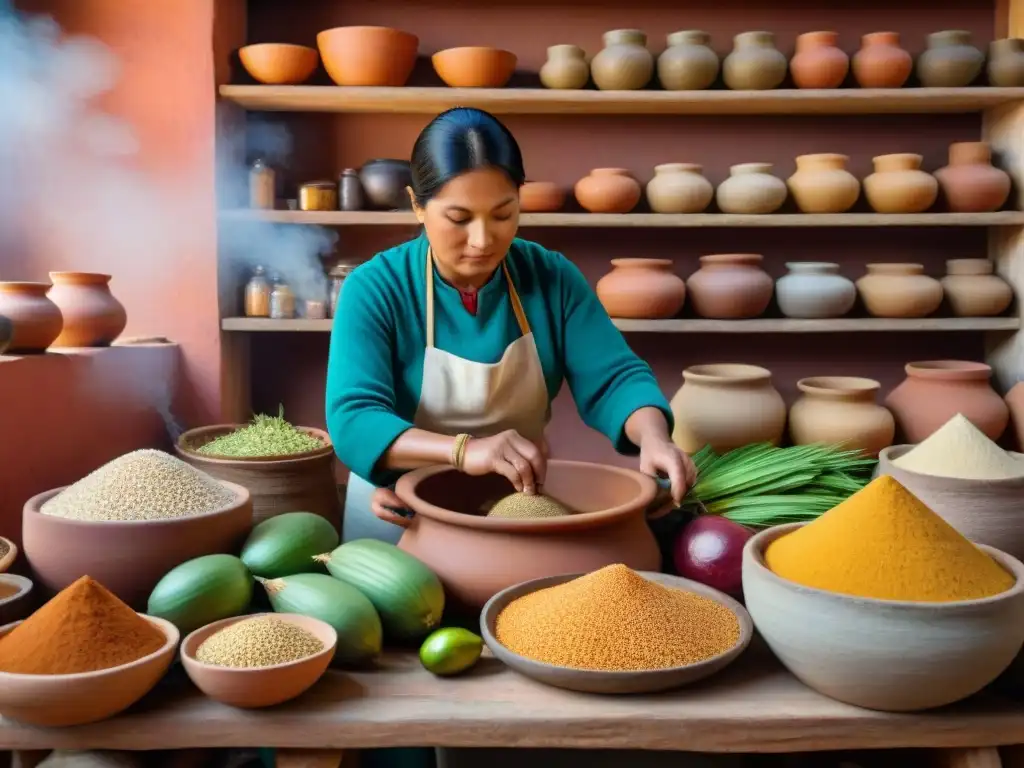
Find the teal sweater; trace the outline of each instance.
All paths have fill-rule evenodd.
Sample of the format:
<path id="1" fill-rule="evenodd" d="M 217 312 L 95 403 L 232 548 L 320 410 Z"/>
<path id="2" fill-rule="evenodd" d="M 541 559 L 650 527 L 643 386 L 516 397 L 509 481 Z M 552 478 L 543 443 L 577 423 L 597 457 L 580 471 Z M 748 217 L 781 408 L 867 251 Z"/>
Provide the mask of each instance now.
<path id="1" fill-rule="evenodd" d="M 379 486 L 393 482 L 395 475 L 376 466 L 383 455 L 402 433 L 412 427 L 421 389 L 425 344 L 425 261 L 428 241 L 422 236 L 375 256 L 348 275 L 336 311 L 331 340 L 326 389 L 326 422 L 339 459 L 355 474 Z M 624 433 L 625 422 L 635 410 L 649 405 L 661 409 L 672 428 L 671 410 L 648 365 L 633 353 L 577 267 L 565 257 L 530 241 L 515 239 L 506 260 L 533 333 L 551 400 L 567 380 L 583 422 L 607 436 L 621 454 L 635 454 L 637 450 Z M 499 361 L 508 345 L 521 337 L 502 269 L 479 292 L 476 316 L 464 308 L 458 291 L 435 272 L 435 345 L 440 349 L 466 359 L 489 364 Z"/>

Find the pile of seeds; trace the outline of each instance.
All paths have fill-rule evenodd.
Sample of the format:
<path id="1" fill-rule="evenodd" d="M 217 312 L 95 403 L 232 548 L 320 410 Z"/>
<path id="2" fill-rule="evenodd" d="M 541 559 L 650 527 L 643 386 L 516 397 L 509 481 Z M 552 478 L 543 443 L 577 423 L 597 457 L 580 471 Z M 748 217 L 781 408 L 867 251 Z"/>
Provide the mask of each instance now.
<path id="1" fill-rule="evenodd" d="M 237 622 L 215 633 L 202 642 L 196 652 L 195 657 L 200 662 L 213 665 L 240 668 L 259 668 L 296 661 L 323 651 L 324 643 L 308 631 L 292 623 L 272 615 L 262 615 Z"/>
<path id="2" fill-rule="evenodd" d="M 506 518 L 511 519 L 547 518 L 564 516 L 571 513 L 563 505 L 550 497 L 540 494 L 529 494 L 518 492 L 501 498 L 487 513 L 488 517 Z"/>
<path id="3" fill-rule="evenodd" d="M 226 507 L 236 501 L 235 494 L 213 478 L 171 455 L 158 450 L 144 449 L 125 454 L 101 467 L 45 502 L 40 510 L 43 514 L 73 519 L 101 521 L 131 521 L 188 517 L 207 513 Z"/>
<path id="4" fill-rule="evenodd" d="M 7 555 L 10 550 L 9 544 L 4 540 L 0 538 L 0 559 Z"/>
<path id="5" fill-rule="evenodd" d="M 324 442 L 319 438 L 298 429 L 284 419 L 282 411 L 278 416 L 256 415 L 249 425 L 215 439 L 195 449 L 197 453 L 210 456 L 231 457 L 261 457 L 300 454 L 318 450 L 324 446 Z"/>

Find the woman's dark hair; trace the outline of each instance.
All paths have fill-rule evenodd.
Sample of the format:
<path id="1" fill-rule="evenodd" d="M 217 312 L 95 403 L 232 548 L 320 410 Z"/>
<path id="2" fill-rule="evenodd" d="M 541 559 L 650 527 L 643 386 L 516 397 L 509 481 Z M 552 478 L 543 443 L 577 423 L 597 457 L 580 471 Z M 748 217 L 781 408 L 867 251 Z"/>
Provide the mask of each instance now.
<path id="1" fill-rule="evenodd" d="M 521 152 L 516 140 L 506 126 L 492 115 L 479 109 L 459 107 L 445 111 L 433 119 L 422 131 L 414 144 L 411 161 L 412 188 L 418 205 L 423 206 L 450 180 L 466 172 L 490 166 L 504 171 L 517 188 L 525 182 L 525 174 Z"/>

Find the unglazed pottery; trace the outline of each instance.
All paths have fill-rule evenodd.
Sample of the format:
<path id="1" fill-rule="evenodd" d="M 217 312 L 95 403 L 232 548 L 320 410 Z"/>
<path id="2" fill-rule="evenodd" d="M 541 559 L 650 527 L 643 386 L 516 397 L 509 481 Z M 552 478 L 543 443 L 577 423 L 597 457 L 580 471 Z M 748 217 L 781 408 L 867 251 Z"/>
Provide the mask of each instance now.
<path id="1" fill-rule="evenodd" d="M 959 142 L 950 145 L 948 165 L 934 172 L 950 211 L 976 213 L 996 211 L 1006 203 L 1011 189 L 1010 177 L 1006 172 L 992 165 L 991 146 L 986 142 Z"/>
<path id="2" fill-rule="evenodd" d="M 1024 382 L 1016 382 L 1004 398 L 1010 413 L 1010 424 L 1013 431 L 1014 445 L 1018 450 L 1024 450 Z"/>
<path id="3" fill-rule="evenodd" d="M 578 46 L 569 44 L 551 45 L 547 50 L 547 60 L 541 68 L 539 74 L 542 84 L 548 89 L 580 89 L 585 87 L 590 77 L 590 66 L 586 59 L 585 51 Z"/>
<path id="4" fill-rule="evenodd" d="M 443 50 L 434 54 L 431 59 L 435 71 L 444 83 L 451 87 L 478 88 L 500 88 L 506 85 L 514 72 L 517 61 L 516 55 L 510 51 L 484 46 L 467 46 Z"/>
<path id="5" fill-rule="evenodd" d="M 775 293 L 780 310 L 785 317 L 815 319 L 840 317 L 847 314 L 853 307 L 857 293 L 853 282 L 839 273 L 840 265 L 836 263 L 820 262 L 792 262 L 785 264 L 788 272 L 776 282 Z"/>
<path id="6" fill-rule="evenodd" d="M 849 71 L 850 63 L 849 56 L 838 47 L 838 33 L 831 31 L 816 31 L 802 34 L 797 37 L 795 54 L 788 65 L 794 82 L 798 88 L 815 89 L 829 89 L 838 88 L 844 81 Z"/>
<path id="7" fill-rule="evenodd" d="M 880 213 L 918 213 L 928 210 L 936 201 L 938 194 L 938 181 L 930 174 L 920 170 L 923 159 L 921 155 L 906 153 L 878 155 L 873 158 L 874 172 L 863 180 L 864 195 L 872 209 Z"/>
<path id="8" fill-rule="evenodd" d="M 620 29 L 607 32 L 603 35 L 604 48 L 593 57 L 590 66 L 591 74 L 595 84 L 600 90 L 636 90 L 644 88 L 652 79 L 655 67 L 654 57 L 647 47 L 647 37 L 643 31 L 634 29 Z"/>
<path id="9" fill-rule="evenodd" d="M 785 182 L 771 173 L 774 166 L 770 163 L 753 162 L 734 165 L 730 167 L 730 176 L 718 186 L 716 193 L 716 203 L 724 213 L 743 214 L 770 214 L 779 209 L 788 197 L 788 190 Z"/>
<path id="10" fill-rule="evenodd" d="M 672 437 L 677 446 L 688 453 L 694 453 L 708 444 L 717 454 L 754 443 L 767 442 L 778 445 L 783 436 L 786 419 L 786 408 L 781 396 L 772 384 L 770 371 L 757 366 L 738 364 L 712 364 L 688 367 L 683 373 L 684 383 L 671 399 L 671 408 L 676 421 Z"/>
<path id="11" fill-rule="evenodd" d="M 313 74 L 319 62 L 319 55 L 317 50 L 306 46 L 280 43 L 264 43 L 244 46 L 239 49 L 239 58 L 246 71 L 258 82 L 270 85 L 294 85 L 303 83 Z"/>
<path id="12" fill-rule="evenodd" d="M 646 186 L 646 197 L 650 207 L 655 213 L 682 214 L 703 212 L 710 203 L 714 195 L 714 189 L 711 183 L 702 175 L 702 165 L 690 163 L 667 163 L 655 166 L 655 175 Z"/>
<path id="13" fill-rule="evenodd" d="M 393 28 L 374 26 L 346 26 L 321 31 L 317 36 L 317 43 L 324 66 L 331 79 L 339 86 L 370 86 L 401 87 L 405 85 L 415 65 L 419 40 L 415 35 Z"/>
<path id="14" fill-rule="evenodd" d="M 6 354 L 26 354 L 44 352 L 56 339 L 60 334 L 63 326 L 63 317 L 59 308 L 46 295 L 51 286 L 49 283 L 23 282 L 0 282 L 0 314 L 8 319 L 14 328 L 6 350 Z"/>
<path id="15" fill-rule="evenodd" d="M 576 183 L 574 189 L 575 198 L 583 208 L 592 213 L 628 213 L 635 208 L 641 198 L 641 185 L 625 168 L 596 168 Z"/>
<path id="16" fill-rule="evenodd" d="M 528 181 L 519 188 L 520 208 L 521 212 L 557 212 L 564 206 L 567 192 L 562 186 L 553 182 L 541 181 Z"/>
<path id="17" fill-rule="evenodd" d="M 983 53 L 971 44 L 971 35 L 969 31 L 961 30 L 946 30 L 927 35 L 927 48 L 917 59 L 917 76 L 924 87 L 965 87 L 971 85 L 981 72 L 985 58 Z"/>
<path id="18" fill-rule="evenodd" d="M 1024 40 L 1017 38 L 1007 38 L 993 41 L 990 45 L 987 69 L 989 84 L 998 87 L 1024 87 Z"/>
<path id="19" fill-rule="evenodd" d="M 797 385 L 802 394 L 791 406 L 788 421 L 790 438 L 795 446 L 819 443 L 841 445 L 848 450 L 856 449 L 871 457 L 876 457 L 880 450 L 892 444 L 895 433 L 895 421 L 888 409 L 876 402 L 881 383 L 872 379 L 846 376 L 814 377 L 801 379 Z"/>
<path id="20" fill-rule="evenodd" d="M 885 402 L 896 418 L 898 433 L 904 443 L 920 443 L 959 412 L 992 440 L 998 440 L 1005 430 L 1009 420 L 1008 406 L 990 385 L 992 370 L 989 365 L 972 361 L 941 360 L 909 363 L 905 367 L 907 378 L 890 393 Z"/>
<path id="21" fill-rule="evenodd" d="M 720 67 L 719 56 L 710 48 L 710 36 L 705 32 L 698 30 L 686 30 L 670 33 L 667 38 L 668 46 L 657 59 L 658 78 L 664 90 L 702 90 L 710 87 L 717 77 Z"/>
<path id="22" fill-rule="evenodd" d="M 766 31 L 752 31 L 738 34 L 734 38 L 734 46 L 732 52 L 725 57 L 722 67 L 723 78 L 727 87 L 733 90 L 768 90 L 776 88 L 781 85 L 786 75 L 788 66 L 786 57 L 776 49 L 774 35 Z"/>
<path id="23" fill-rule="evenodd" d="M 774 288 L 774 281 L 762 268 L 763 256 L 759 254 L 714 254 L 700 257 L 701 267 L 687 281 L 693 308 L 700 317 L 715 319 L 737 319 L 757 317 L 765 311 L 770 303 Z"/>
<path id="24" fill-rule="evenodd" d="M 747 540 L 743 553 L 744 601 L 760 635 L 787 669 L 809 687 L 830 698 L 867 709 L 899 712 L 923 710 L 950 704 L 978 692 L 1008 667 L 1024 643 L 1024 565 L 1009 555 L 986 546 L 984 550 L 1017 579 L 1013 587 L 1001 594 L 987 599 L 941 603 L 901 602 L 855 597 L 802 586 L 773 574 L 764 563 L 764 551 L 771 542 L 800 528 L 803 522 L 772 527 Z"/>
<path id="25" fill-rule="evenodd" d="M 845 213 L 856 203 L 860 193 L 860 182 L 846 168 L 849 159 L 847 155 L 832 153 L 820 153 L 797 156 L 796 161 L 796 172 L 786 181 L 789 191 L 800 210 L 805 213 Z"/>
<path id="26" fill-rule="evenodd" d="M 1002 278 L 994 274 L 994 265 L 989 259 L 954 259 L 946 261 L 946 275 L 940 280 L 946 297 L 954 315 L 961 317 L 983 317 L 1000 315 L 1009 307 L 1013 299 L 1013 288 Z"/>
<path id="27" fill-rule="evenodd" d="M 599 280 L 596 286 L 597 296 L 611 318 L 661 319 L 674 317 L 683 307 L 686 294 L 685 282 L 673 272 L 674 264 L 670 259 L 621 258 L 611 260 L 613 269 Z"/>
<path id="28" fill-rule="evenodd" d="M 411 184 L 411 171 L 409 161 L 393 159 L 374 159 L 363 165 L 359 172 L 359 177 L 366 199 L 374 208 L 386 210 L 407 209 L 412 206 L 407 189 Z"/>
<path id="29" fill-rule="evenodd" d="M 939 281 L 925 274 L 923 265 L 911 263 L 880 263 L 866 265 L 866 274 L 855 282 L 857 289 L 868 313 L 875 317 L 896 318 L 916 318 L 925 317 L 936 311 L 942 303 L 943 290 Z"/>
<path id="30" fill-rule="evenodd" d="M 863 88 L 900 88 L 905 84 L 913 69 L 913 60 L 910 54 L 900 46 L 900 38 L 897 32 L 881 31 L 863 35 L 861 49 L 852 57 L 852 72 L 859 86 Z"/>
<path id="31" fill-rule="evenodd" d="M 49 272 L 52 285 L 46 296 L 59 308 L 63 317 L 62 331 L 51 347 L 91 347 L 108 346 L 122 333 L 127 323 L 127 317 L 124 307 L 112 294 L 109 287 L 110 275 L 94 273 L 70 272 Z"/>

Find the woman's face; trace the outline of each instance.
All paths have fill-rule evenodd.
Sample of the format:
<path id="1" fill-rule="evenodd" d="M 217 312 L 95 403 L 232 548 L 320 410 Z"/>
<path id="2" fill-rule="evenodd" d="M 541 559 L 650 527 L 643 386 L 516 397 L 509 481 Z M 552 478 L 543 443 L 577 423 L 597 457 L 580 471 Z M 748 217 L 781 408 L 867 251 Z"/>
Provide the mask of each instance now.
<path id="1" fill-rule="evenodd" d="M 468 172 L 450 180 L 422 209 L 412 202 L 418 220 L 423 225 L 439 270 L 448 281 L 478 288 L 486 283 L 508 251 L 517 232 L 519 217 L 519 200 L 518 189 L 505 173 L 499 169 L 487 168 Z"/>

